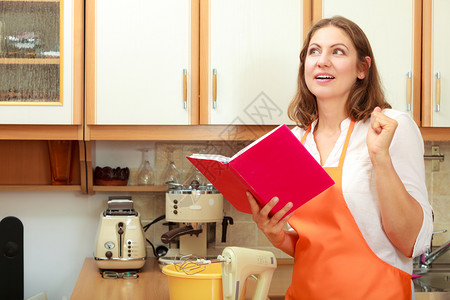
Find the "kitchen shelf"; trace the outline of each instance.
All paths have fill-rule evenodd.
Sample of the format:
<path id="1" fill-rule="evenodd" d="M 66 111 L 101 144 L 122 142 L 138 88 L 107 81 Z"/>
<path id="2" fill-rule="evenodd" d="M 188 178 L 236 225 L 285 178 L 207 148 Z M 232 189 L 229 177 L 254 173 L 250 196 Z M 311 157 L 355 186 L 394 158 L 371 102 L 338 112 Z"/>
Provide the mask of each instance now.
<path id="1" fill-rule="evenodd" d="M 110 191 L 129 192 L 166 192 L 167 190 L 167 186 L 102 186 L 94 185 L 93 187 L 93 191 L 105 191 L 112 192 Z"/>
<path id="2" fill-rule="evenodd" d="M 420 130 L 424 141 L 450 141 L 450 127 L 419 127 Z"/>
<path id="3" fill-rule="evenodd" d="M 58 3 L 61 1 L 59 0 L 0 0 L 0 2 L 48 2 L 52 3 L 50 2 Z"/>
<path id="4" fill-rule="evenodd" d="M 273 125 L 92 125 L 86 127 L 86 141 L 103 140 L 111 140 L 115 141 L 122 140 L 150 140 L 165 141 L 169 140 L 192 141 L 219 141 L 242 140 L 254 140 L 260 137 L 276 127 Z"/>
<path id="5" fill-rule="evenodd" d="M 36 64 L 37 65 L 59 65 L 60 63 L 60 58 L 0 58 L 0 64 L 15 64 L 32 65 Z"/>
<path id="6" fill-rule="evenodd" d="M 0 191 L 81 191 L 81 185 L 0 185 Z"/>

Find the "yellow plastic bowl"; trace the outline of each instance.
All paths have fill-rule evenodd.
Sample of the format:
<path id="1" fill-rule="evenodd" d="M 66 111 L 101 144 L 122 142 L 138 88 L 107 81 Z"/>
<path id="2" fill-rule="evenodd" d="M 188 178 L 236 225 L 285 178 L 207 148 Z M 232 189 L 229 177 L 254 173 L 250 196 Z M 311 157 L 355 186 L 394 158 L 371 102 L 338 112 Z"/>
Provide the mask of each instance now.
<path id="1" fill-rule="evenodd" d="M 221 264 L 215 263 L 206 266 L 205 270 L 195 274 L 189 275 L 181 271 L 177 271 L 173 264 L 164 266 L 162 272 L 168 276 L 170 300 L 223 300 L 222 283 L 222 271 Z"/>

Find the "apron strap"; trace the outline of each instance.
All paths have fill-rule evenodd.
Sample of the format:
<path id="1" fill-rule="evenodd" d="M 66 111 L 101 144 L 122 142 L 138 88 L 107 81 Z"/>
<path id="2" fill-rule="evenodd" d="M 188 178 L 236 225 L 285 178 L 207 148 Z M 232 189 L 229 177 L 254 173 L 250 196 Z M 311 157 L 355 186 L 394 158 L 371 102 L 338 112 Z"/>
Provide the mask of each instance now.
<path id="1" fill-rule="evenodd" d="M 346 154 L 349 141 L 355 124 L 355 120 L 351 120 L 347 134 L 346 139 L 344 143 L 343 148 L 340 159 L 339 164 L 339 168 L 342 168 Z"/>
<path id="2" fill-rule="evenodd" d="M 305 141 L 307 136 L 311 130 L 311 124 L 305 132 L 301 140 L 301 142 L 303 145 Z"/>

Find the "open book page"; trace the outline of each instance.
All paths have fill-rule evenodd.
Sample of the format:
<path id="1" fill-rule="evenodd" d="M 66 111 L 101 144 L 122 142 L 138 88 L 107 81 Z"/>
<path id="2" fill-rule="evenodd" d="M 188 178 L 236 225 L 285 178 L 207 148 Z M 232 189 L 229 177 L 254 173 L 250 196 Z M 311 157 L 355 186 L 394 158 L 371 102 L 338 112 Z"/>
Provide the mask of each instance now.
<path id="1" fill-rule="evenodd" d="M 231 158 L 221 155 L 215 154 L 201 154 L 198 153 L 188 156 L 195 159 L 199 159 L 212 160 L 224 163 L 228 163 L 231 159 Z"/>
<path id="2" fill-rule="evenodd" d="M 280 125 L 256 140 L 250 144 L 239 151 L 234 155 L 230 158 L 222 155 L 216 154 L 208 154 L 196 153 L 189 156 L 189 157 L 197 159 L 204 159 L 213 160 L 224 163 L 228 163 L 236 157 L 237 157 L 252 147 L 271 134 L 283 125 Z"/>
<path id="3" fill-rule="evenodd" d="M 252 147 L 257 144 L 262 140 L 271 134 L 282 126 L 284 125 L 282 124 L 267 133 L 250 144 L 239 151 L 234 155 L 231 157 L 230 161 L 234 159 L 234 158 L 239 156 L 246 151 Z"/>

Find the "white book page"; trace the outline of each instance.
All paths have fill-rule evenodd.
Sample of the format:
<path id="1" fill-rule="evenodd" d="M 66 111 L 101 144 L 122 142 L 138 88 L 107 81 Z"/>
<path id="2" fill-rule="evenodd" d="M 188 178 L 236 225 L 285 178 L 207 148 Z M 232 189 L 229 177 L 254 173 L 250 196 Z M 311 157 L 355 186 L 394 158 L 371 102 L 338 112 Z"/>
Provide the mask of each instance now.
<path id="1" fill-rule="evenodd" d="M 280 127 L 284 125 L 282 124 L 264 135 L 239 151 L 234 155 L 230 158 L 222 155 L 216 154 L 202 154 L 196 153 L 189 156 L 190 158 L 199 159 L 205 159 L 218 161 L 224 163 L 228 163 L 232 160 L 240 155 L 258 143 L 269 135 L 271 134 Z"/>
<path id="2" fill-rule="evenodd" d="M 252 147 L 257 144 L 262 140 L 271 134 L 275 131 L 280 127 L 284 125 L 285 124 L 282 124 L 272 130 L 250 144 L 236 153 L 236 154 L 232 156 L 230 160 L 232 160 L 240 155 Z"/>
<path id="3" fill-rule="evenodd" d="M 230 158 L 222 155 L 214 154 L 202 154 L 196 153 L 189 156 L 190 158 L 199 159 L 211 160 L 218 161 L 223 163 L 227 163 L 232 159 Z"/>

